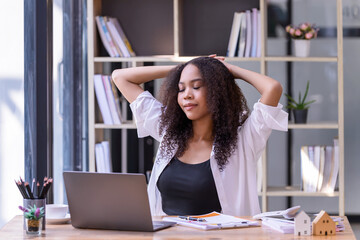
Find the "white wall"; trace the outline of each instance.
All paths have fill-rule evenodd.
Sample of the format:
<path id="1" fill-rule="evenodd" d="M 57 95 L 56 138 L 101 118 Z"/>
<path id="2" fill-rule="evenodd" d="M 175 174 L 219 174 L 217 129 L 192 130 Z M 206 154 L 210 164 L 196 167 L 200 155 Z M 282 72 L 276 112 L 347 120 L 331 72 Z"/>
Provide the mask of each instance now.
<path id="1" fill-rule="evenodd" d="M 0 228 L 15 215 L 22 214 L 17 206 L 22 204 L 22 198 L 13 180 L 18 178 L 24 175 L 24 84 L 23 76 L 24 72 L 24 35 L 23 0 L 14 0 L 10 1 L 0 1 L 0 28 L 1 32 L 0 43 L 0 136 Z"/>

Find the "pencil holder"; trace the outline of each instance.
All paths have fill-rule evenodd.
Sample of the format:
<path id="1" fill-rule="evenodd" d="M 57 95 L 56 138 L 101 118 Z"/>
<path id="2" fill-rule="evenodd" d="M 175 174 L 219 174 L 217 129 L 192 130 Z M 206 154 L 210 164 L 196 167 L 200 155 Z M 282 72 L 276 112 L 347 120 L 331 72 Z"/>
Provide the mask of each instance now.
<path id="1" fill-rule="evenodd" d="M 40 225 L 42 226 L 41 229 L 44 230 L 45 230 L 45 225 L 46 219 L 45 221 L 46 215 L 45 211 L 46 207 L 46 200 L 45 198 L 43 199 L 23 199 L 23 207 L 27 209 L 32 208 L 35 206 L 37 207 L 35 208 L 43 208 L 44 214 L 44 216 L 40 219 L 41 223 Z M 25 216 L 26 213 L 24 213 L 24 230 L 27 230 L 27 224 Z"/>

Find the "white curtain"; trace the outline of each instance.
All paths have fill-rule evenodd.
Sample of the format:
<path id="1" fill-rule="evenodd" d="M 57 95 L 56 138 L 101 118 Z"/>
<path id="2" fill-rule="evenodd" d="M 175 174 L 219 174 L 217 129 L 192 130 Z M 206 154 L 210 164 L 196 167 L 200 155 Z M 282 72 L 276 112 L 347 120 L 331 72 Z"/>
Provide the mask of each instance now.
<path id="1" fill-rule="evenodd" d="M 0 1 L 0 27 L 2 34 L 0 41 L 0 137 L 0 228 L 14 216 L 21 214 L 18 206 L 22 204 L 22 198 L 19 191 L 15 185 L 14 180 L 24 176 L 24 76 L 24 17 L 23 0 L 15 0 L 11 1 Z"/>

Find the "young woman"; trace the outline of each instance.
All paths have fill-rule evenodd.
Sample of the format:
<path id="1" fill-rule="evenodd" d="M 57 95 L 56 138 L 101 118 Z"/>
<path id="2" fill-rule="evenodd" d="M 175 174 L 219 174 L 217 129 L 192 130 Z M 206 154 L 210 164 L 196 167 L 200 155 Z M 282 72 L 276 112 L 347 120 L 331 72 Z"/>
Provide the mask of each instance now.
<path id="1" fill-rule="evenodd" d="M 215 211 L 238 216 L 247 216 L 256 214 L 260 212 L 256 183 L 256 169 L 257 161 L 262 153 L 272 129 L 287 131 L 287 114 L 282 109 L 282 105 L 278 103 L 282 93 L 282 87 L 278 82 L 269 77 L 226 63 L 223 58 L 213 55 L 209 57 L 199 57 L 178 66 L 158 66 L 118 69 L 113 72 L 112 77 L 117 87 L 129 102 L 136 122 L 139 137 L 144 137 L 150 135 L 161 143 L 156 157 L 148 187 L 148 192 L 152 215 L 182 215 L 203 214 Z M 261 93 L 261 98 L 254 106 L 254 110 L 250 113 L 243 95 L 234 78 L 244 80 L 255 87 Z M 166 77 L 161 90 L 161 101 L 156 100 L 150 93 L 143 90 L 139 85 L 152 80 Z"/>

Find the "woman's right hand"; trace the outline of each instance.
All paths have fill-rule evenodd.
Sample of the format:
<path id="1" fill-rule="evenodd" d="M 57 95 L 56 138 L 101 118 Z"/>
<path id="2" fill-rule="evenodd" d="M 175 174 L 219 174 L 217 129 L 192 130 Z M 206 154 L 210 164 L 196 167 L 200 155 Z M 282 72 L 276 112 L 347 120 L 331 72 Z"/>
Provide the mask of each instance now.
<path id="1" fill-rule="evenodd" d="M 217 56 L 216 54 L 212 54 L 208 56 L 216 59 L 223 63 L 227 68 L 234 76 L 235 78 L 235 76 L 232 70 L 233 69 L 233 65 L 232 65 L 229 63 L 225 62 L 225 57 L 219 56 Z"/>

